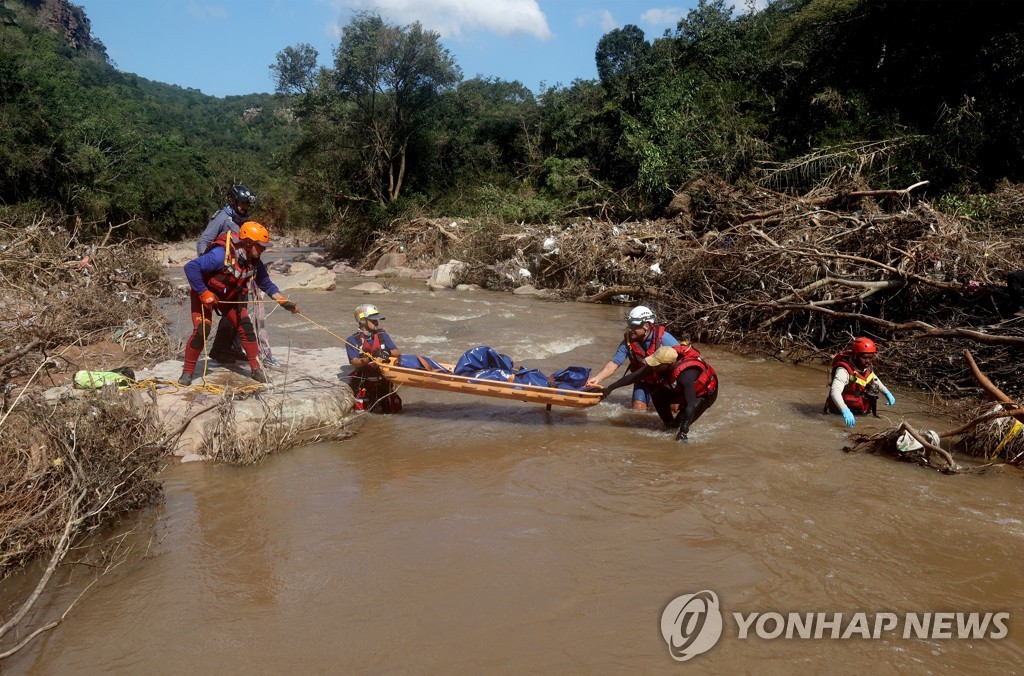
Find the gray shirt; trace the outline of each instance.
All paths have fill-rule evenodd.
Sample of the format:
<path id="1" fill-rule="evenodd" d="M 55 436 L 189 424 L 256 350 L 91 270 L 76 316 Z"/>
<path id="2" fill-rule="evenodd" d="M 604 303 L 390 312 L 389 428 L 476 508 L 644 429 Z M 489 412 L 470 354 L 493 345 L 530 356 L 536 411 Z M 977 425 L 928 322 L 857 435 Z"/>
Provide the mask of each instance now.
<path id="1" fill-rule="evenodd" d="M 230 232 L 238 234 L 240 227 L 233 218 L 234 212 L 230 206 L 226 206 L 213 215 L 200 236 L 196 246 L 198 255 L 203 255 L 214 241 L 221 235 L 225 233 Z"/>

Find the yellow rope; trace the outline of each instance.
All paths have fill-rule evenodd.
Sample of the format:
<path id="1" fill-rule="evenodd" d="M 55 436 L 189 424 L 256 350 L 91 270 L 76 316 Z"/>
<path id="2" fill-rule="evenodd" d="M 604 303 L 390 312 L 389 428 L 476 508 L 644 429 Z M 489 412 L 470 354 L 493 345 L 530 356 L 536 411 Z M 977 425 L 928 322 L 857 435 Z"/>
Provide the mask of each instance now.
<path id="1" fill-rule="evenodd" d="M 207 382 L 207 375 L 210 361 L 209 352 L 209 345 L 207 328 L 208 324 L 212 329 L 212 321 L 213 317 L 211 312 L 209 324 L 201 318 L 203 337 L 203 346 L 202 353 L 205 358 L 202 376 L 204 385 L 182 385 L 174 381 L 169 380 L 161 382 L 172 385 L 174 389 L 157 394 L 169 394 L 176 393 L 180 390 L 188 390 L 203 393 L 222 395 L 230 389 L 242 393 L 259 391 L 263 389 L 267 383 L 258 383 L 232 388 L 225 387 L 221 385 Z M 139 387 L 145 384 L 141 389 L 149 389 L 149 385 L 159 383 L 159 379 L 154 378 L 136 382 Z M 218 302 L 243 303 L 248 301 L 220 301 Z"/>
<path id="2" fill-rule="evenodd" d="M 999 457 L 1000 453 L 1004 447 L 1024 429 L 1024 424 L 1017 420 L 1014 420 L 1010 431 L 1006 434 L 993 453 L 990 460 L 994 460 Z"/>
<path id="3" fill-rule="evenodd" d="M 371 355 L 348 341 L 347 339 L 343 338 L 324 326 L 300 312 L 296 312 L 295 314 L 328 333 L 350 347 L 352 347 L 368 357 L 375 361 L 379 361 Z"/>
<path id="4" fill-rule="evenodd" d="M 181 389 L 186 389 L 199 392 L 215 394 L 223 394 L 229 389 L 217 384 L 206 383 L 206 376 L 209 363 L 208 338 L 206 327 L 206 322 L 203 322 L 203 352 L 205 356 L 203 374 L 204 385 L 180 385 L 173 381 L 167 381 L 174 386 L 176 390 L 164 392 L 168 394 Z M 297 311 L 295 314 L 334 337 L 346 345 L 352 347 L 376 363 L 383 363 L 380 359 L 373 356 L 309 317 Z M 257 391 L 263 389 L 265 384 L 259 383 L 257 384 L 234 388 L 238 392 Z M 217 301 L 221 303 L 238 303 L 259 302 L 263 303 L 270 302 L 279 302 L 272 299 L 270 300 L 233 301 Z M 155 382 L 157 379 L 147 379 Z M 143 383 L 148 381 L 139 381 Z"/>

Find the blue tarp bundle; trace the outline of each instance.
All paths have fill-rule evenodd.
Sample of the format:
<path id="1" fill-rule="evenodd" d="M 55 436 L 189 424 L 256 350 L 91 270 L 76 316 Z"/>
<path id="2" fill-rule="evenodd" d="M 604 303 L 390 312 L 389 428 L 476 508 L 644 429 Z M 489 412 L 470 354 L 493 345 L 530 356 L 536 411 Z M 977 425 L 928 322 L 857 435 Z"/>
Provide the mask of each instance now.
<path id="1" fill-rule="evenodd" d="M 446 373 L 450 373 L 450 371 L 431 358 L 414 355 L 401 354 L 398 359 L 398 367 L 408 368 Z"/>
<path id="2" fill-rule="evenodd" d="M 505 369 L 497 368 L 489 368 L 470 373 L 460 374 L 465 376 L 474 378 L 504 382 L 513 382 L 515 376 L 514 372 Z"/>
<path id="3" fill-rule="evenodd" d="M 571 366 L 557 372 L 550 378 L 537 369 L 521 367 L 516 369 L 511 358 L 487 346 L 480 346 L 467 351 L 459 360 L 453 374 L 483 379 L 544 387 L 553 387 L 561 389 L 580 390 L 585 386 L 590 374 L 590 368 Z"/>
<path id="4" fill-rule="evenodd" d="M 481 346 L 471 349 L 464 353 L 457 363 L 454 370 L 454 375 L 473 376 L 478 372 L 489 369 L 502 369 L 508 371 L 513 371 L 513 363 L 510 357 L 500 354 L 492 348 L 487 346 Z"/>
<path id="5" fill-rule="evenodd" d="M 530 385 L 545 387 L 551 386 L 550 382 L 547 376 L 538 369 L 528 368 L 523 367 L 514 373 L 514 380 L 516 383 Z"/>
<path id="6" fill-rule="evenodd" d="M 431 358 L 415 355 L 402 354 L 398 359 L 399 367 L 438 372 L 502 382 L 512 382 L 518 384 L 572 390 L 582 390 L 590 375 L 590 368 L 578 366 L 570 366 L 560 370 L 549 377 L 538 369 L 522 367 L 515 368 L 512 359 L 487 346 L 480 346 L 467 351 L 460 357 L 454 371 L 450 371 Z"/>
<path id="7" fill-rule="evenodd" d="M 552 386 L 561 389 L 581 390 L 585 386 L 590 376 L 591 371 L 588 367 L 574 366 L 569 366 L 554 373 L 551 378 Z"/>

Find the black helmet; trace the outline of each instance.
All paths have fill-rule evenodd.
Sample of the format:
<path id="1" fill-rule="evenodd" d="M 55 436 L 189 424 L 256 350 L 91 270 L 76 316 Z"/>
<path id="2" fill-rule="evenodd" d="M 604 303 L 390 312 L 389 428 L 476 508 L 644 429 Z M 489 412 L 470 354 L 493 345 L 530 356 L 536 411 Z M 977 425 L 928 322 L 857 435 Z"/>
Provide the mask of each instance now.
<path id="1" fill-rule="evenodd" d="M 251 206 L 255 203 L 256 199 L 249 188 L 243 184 L 235 184 L 228 190 L 228 197 L 238 202 L 243 202 Z"/>

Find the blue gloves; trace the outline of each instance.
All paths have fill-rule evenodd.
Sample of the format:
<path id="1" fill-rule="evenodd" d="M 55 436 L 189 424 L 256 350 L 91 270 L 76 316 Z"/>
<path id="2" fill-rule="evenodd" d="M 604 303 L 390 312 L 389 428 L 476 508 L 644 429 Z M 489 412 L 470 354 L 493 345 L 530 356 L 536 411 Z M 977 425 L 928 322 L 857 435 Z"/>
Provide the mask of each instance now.
<path id="1" fill-rule="evenodd" d="M 842 411 L 843 418 L 846 425 L 851 428 L 855 426 L 855 418 L 853 413 L 847 408 Z"/>
<path id="2" fill-rule="evenodd" d="M 886 391 L 885 394 L 887 401 L 887 405 L 894 406 L 896 402 L 895 396 L 890 392 Z"/>

